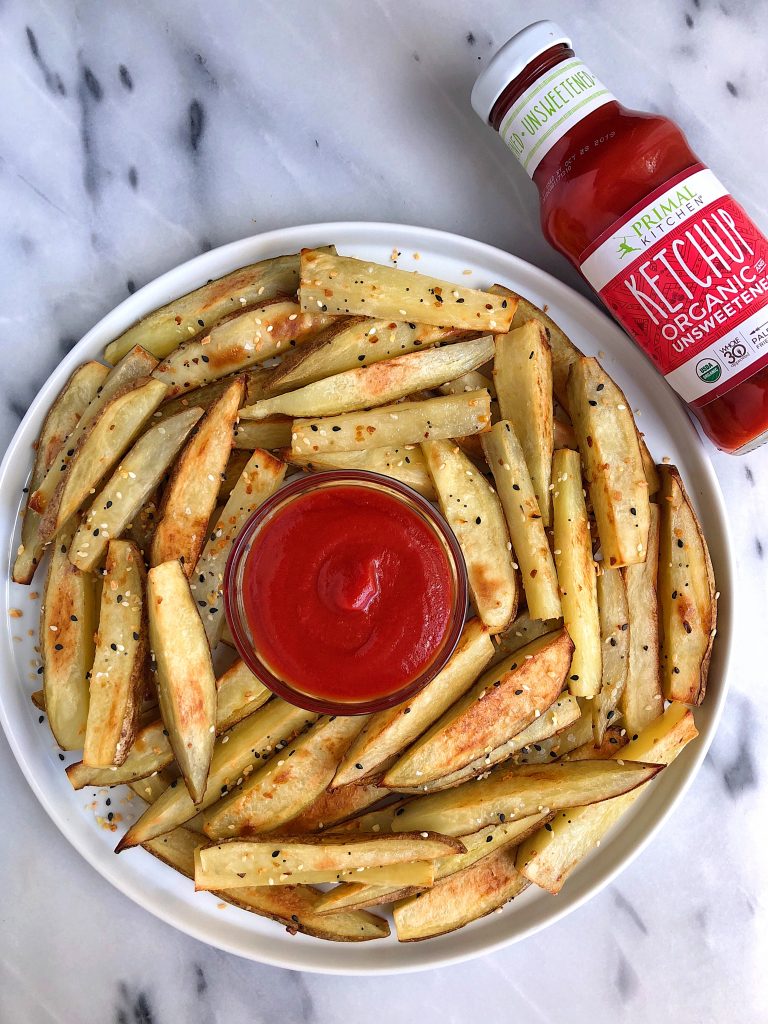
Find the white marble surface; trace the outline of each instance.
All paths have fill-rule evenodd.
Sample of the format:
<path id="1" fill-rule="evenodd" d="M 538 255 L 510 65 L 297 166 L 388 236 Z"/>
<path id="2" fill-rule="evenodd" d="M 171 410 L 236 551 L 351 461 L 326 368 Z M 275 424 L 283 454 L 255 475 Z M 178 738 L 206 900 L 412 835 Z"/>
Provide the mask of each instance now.
<path id="1" fill-rule="evenodd" d="M 577 284 L 576 275 L 540 239 L 533 189 L 501 144 L 472 114 L 467 95 L 478 68 L 499 43 L 529 20 L 550 15 L 574 33 L 578 51 L 626 103 L 671 114 L 765 229 L 764 161 L 768 146 L 764 85 L 766 0 L 626 0 L 610 3 L 401 0 L 217 0 L 153 0 L 1 0 L 0 5 L 0 339 L 4 370 L 0 384 L 0 438 L 7 442 L 39 386 L 69 346 L 131 289 L 210 246 L 277 226 L 330 219 L 395 220 L 448 229 L 499 245 Z M 0 738 L 0 1023 L 5 1024 L 159 1024 L 267 1021 L 412 1021 L 648 1022 L 768 1022 L 768 860 L 765 855 L 768 778 L 760 753 L 768 741 L 765 641 L 768 448 L 740 460 L 712 454 L 732 517 L 740 591 L 737 649 L 729 702 L 710 756 L 683 804 L 643 856 L 597 899 L 542 935 L 472 964 L 396 980 L 318 977 L 265 968 L 213 950 L 166 927 L 111 888 L 68 845 L 45 816 Z"/>

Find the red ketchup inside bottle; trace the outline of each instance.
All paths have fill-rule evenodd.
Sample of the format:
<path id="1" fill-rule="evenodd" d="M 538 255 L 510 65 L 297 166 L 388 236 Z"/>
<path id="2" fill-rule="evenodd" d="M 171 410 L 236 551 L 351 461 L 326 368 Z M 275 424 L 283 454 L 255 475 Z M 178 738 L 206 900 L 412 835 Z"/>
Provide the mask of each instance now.
<path id="1" fill-rule="evenodd" d="M 539 189 L 542 230 L 549 243 L 576 266 L 630 336 L 643 349 L 696 416 L 708 437 L 723 451 L 745 453 L 768 439 L 768 240 L 691 149 L 682 131 L 666 117 L 626 109 L 574 54 L 570 41 L 553 22 L 539 22 L 520 32 L 503 47 L 478 79 L 472 94 L 473 108 L 500 134 Z"/>

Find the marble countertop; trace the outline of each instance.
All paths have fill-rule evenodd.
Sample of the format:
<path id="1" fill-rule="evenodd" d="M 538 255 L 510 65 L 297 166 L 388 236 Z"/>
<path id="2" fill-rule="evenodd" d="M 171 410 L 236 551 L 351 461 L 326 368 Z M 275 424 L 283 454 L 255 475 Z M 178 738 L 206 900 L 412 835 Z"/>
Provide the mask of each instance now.
<path id="1" fill-rule="evenodd" d="M 534 190 L 503 146 L 474 116 L 467 99 L 473 78 L 498 45 L 527 21 L 552 16 L 573 33 L 578 53 L 628 105 L 667 112 L 682 124 L 695 147 L 767 230 L 764 161 L 768 146 L 764 83 L 767 0 L 601 0 L 593 3 L 412 0 L 340 0 L 128 2 L 5 0 L 0 5 L 0 210 L 0 349 L 0 438 L 7 443 L 35 393 L 65 351 L 128 292 L 208 247 L 274 227 L 336 218 L 412 222 L 466 234 L 514 252 L 583 289 L 574 272 L 540 238 Z M 139 1024 L 362 1021 L 372 1013 L 385 1022 L 468 1020 L 550 1022 L 768 1022 L 768 859 L 765 855 L 768 773 L 760 753 L 768 743 L 768 704 L 760 694 L 766 670 L 768 448 L 738 460 L 711 452 L 731 516 L 740 591 L 738 631 L 730 697 L 719 733 L 692 790 L 648 850 L 600 896 L 546 932 L 487 958 L 446 970 L 394 979 L 319 977 L 266 968 L 211 949 L 156 920 L 106 884 L 63 839 L 38 804 L 0 737 L 0 1023 Z"/>

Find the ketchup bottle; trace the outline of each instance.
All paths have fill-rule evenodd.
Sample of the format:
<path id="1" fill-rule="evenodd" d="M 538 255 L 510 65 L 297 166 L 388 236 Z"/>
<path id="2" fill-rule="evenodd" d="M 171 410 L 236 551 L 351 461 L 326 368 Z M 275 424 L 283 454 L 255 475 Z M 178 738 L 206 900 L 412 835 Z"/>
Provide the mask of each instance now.
<path id="1" fill-rule="evenodd" d="M 713 173 L 700 162 L 681 130 L 668 118 L 625 108 L 574 54 L 570 40 L 556 24 L 545 20 L 526 27 L 501 48 L 474 84 L 471 101 L 476 112 L 499 133 L 539 189 L 542 229 L 549 243 L 569 259 L 697 417 L 708 437 L 723 451 L 742 454 L 768 440 L 768 241 Z"/>

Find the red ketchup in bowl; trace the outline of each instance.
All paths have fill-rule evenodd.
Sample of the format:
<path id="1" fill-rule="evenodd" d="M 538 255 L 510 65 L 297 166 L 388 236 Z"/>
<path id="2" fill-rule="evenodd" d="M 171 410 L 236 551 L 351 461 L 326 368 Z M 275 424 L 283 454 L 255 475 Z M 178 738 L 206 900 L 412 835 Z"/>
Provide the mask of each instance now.
<path id="1" fill-rule="evenodd" d="M 324 479 L 346 474 L 326 474 L 302 479 L 294 496 L 289 485 L 272 499 L 278 506 L 267 512 L 247 539 L 247 551 L 241 558 L 239 592 L 240 616 L 229 611 L 238 648 L 254 672 L 280 696 L 311 709 L 353 714 L 400 702 L 431 679 L 450 654 L 463 622 L 466 600 L 460 556 L 453 552 L 448 530 L 436 524 L 440 517 L 428 503 L 412 492 L 407 502 L 392 482 L 362 485 L 354 480 L 323 486 Z"/>

